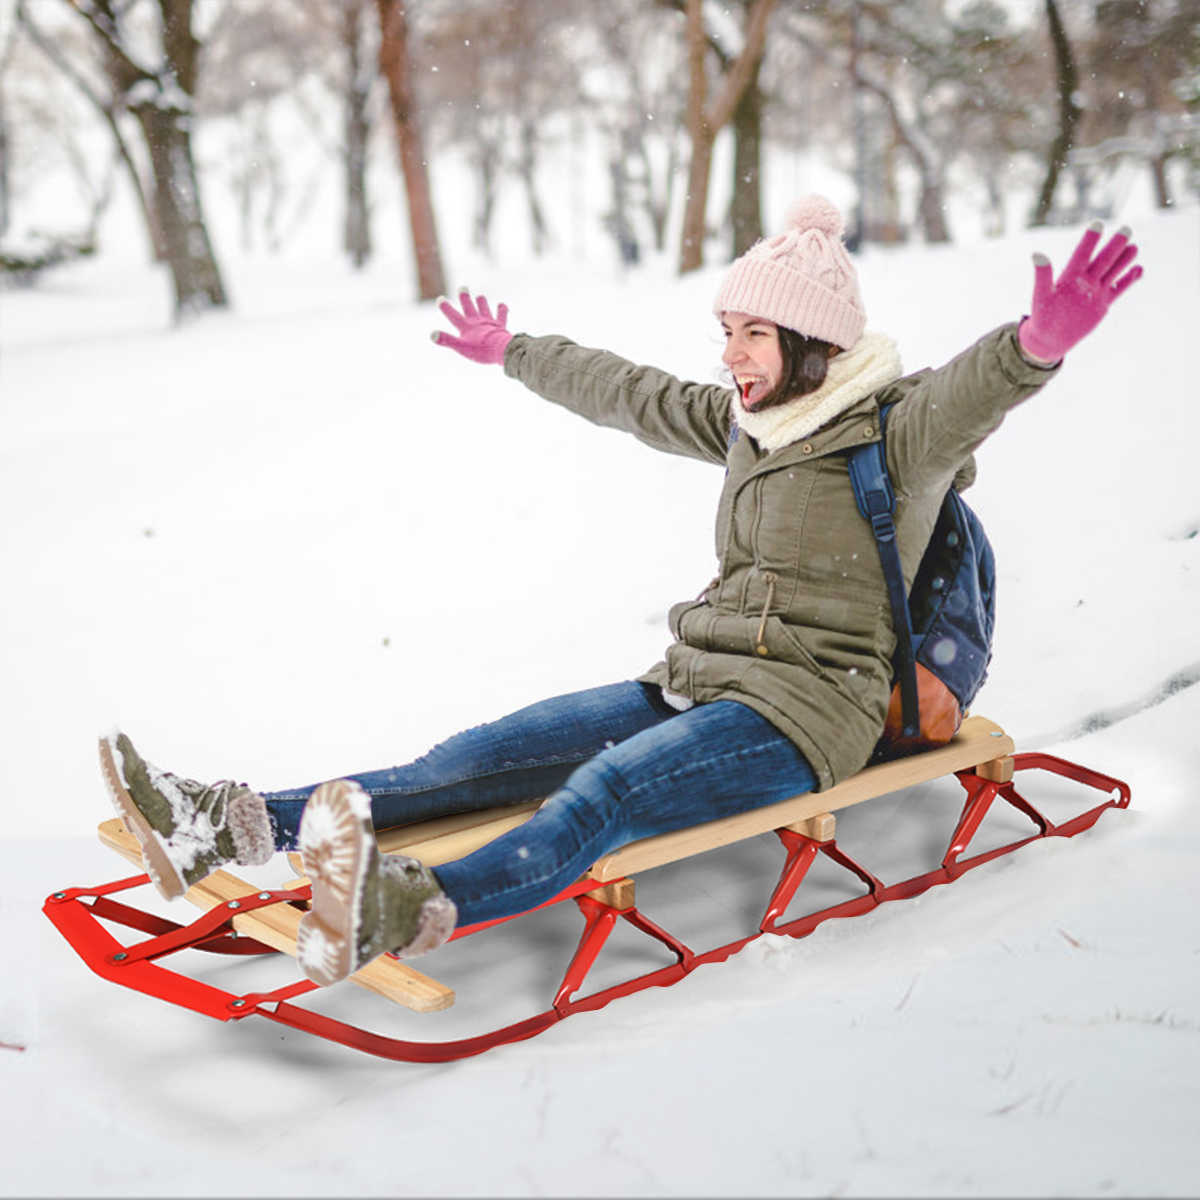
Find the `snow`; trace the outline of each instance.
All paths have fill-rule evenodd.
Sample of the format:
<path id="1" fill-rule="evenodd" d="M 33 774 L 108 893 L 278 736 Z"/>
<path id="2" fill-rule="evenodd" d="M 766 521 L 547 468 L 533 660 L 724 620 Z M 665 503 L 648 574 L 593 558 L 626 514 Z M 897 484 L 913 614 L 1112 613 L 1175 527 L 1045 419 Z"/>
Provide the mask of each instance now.
<path id="1" fill-rule="evenodd" d="M 1037 843 L 931 892 L 796 940 L 764 938 L 727 963 L 568 1021 L 532 1041 L 444 1067 L 393 1065 L 252 1020 L 223 1026 L 93 978 L 39 912 L 49 892 L 127 873 L 92 832 L 110 814 L 95 761 L 95 737 L 118 724 L 162 767 L 277 789 L 414 757 L 442 736 L 545 695 L 637 674 L 662 653 L 667 606 L 697 593 L 714 572 L 711 526 L 720 473 L 595 429 L 429 342 L 436 309 L 412 303 L 405 256 L 390 251 L 360 276 L 314 247 L 273 258 L 227 257 L 233 310 L 170 329 L 167 281 L 140 262 L 140 241 L 48 274 L 36 289 L 0 295 L 0 795 L 0 922 L 7 958 L 0 990 L 1 1195 L 1194 1195 L 1200 1182 L 1200 922 L 1200 809 L 1195 802 L 1200 693 L 1200 501 L 1194 465 L 1200 415 L 1191 351 L 1200 322 L 1200 223 L 1195 207 L 1168 214 L 1129 211 L 1147 273 L 1047 390 L 1015 413 L 983 450 L 973 499 L 997 545 L 1000 597 L 996 660 L 976 709 L 1003 724 L 1022 750 L 1049 749 L 1131 783 L 1134 803 L 1075 839 Z M 454 249 L 460 277 L 511 307 L 514 328 L 565 334 L 698 379 L 717 378 L 721 338 L 709 310 L 720 267 L 679 281 L 663 261 L 623 275 L 602 254 L 529 261 L 518 238 L 494 264 Z M 908 369 L 938 364 L 1027 304 L 1035 248 L 1062 265 L 1079 230 L 1054 229 L 936 247 L 871 250 L 858 263 L 873 327 L 897 337 Z M 713 922 L 737 908 L 739 881 L 687 864 L 646 884 Z M 844 824 L 885 857 L 919 831 L 905 802 Z M 435 977 L 457 964 L 450 946 L 418 964 Z M 383 1001 L 357 993 L 344 999 L 370 1023 Z"/>

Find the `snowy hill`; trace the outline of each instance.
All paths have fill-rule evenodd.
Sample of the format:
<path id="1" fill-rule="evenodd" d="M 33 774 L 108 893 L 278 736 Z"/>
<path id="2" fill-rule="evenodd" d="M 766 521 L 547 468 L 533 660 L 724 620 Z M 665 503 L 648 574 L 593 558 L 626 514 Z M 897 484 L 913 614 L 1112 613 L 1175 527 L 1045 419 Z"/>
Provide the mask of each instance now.
<path id="1" fill-rule="evenodd" d="M 1194 208 L 1132 220 L 1146 274 L 1046 391 L 1014 414 L 983 450 L 973 499 L 997 545 L 1001 591 L 996 661 L 976 708 L 1006 726 L 1021 750 L 1051 749 L 1132 783 L 1134 804 L 1073 841 L 1033 846 L 954 885 L 793 942 L 766 941 L 670 990 L 636 997 L 484 1058 L 441 1068 L 396 1067 L 268 1029 L 208 1023 L 93 979 L 37 912 L 50 890 L 120 875 L 92 832 L 107 813 L 94 760 L 95 735 L 119 722 L 160 764 L 200 778 L 233 775 L 270 789 L 405 760 L 447 734 L 543 696 L 639 673 L 663 652 L 667 606 L 698 591 L 712 573 L 711 526 L 720 473 L 594 429 L 430 343 L 434 306 L 411 304 L 404 274 L 382 263 L 362 277 L 321 259 L 238 260 L 229 274 L 236 310 L 168 330 L 163 285 L 130 257 L 101 258 L 50 274 L 36 290 L 0 295 L 0 768 L 3 937 L 11 952 L 0 996 L 0 1067 L 5 1195 L 511 1195 L 1194 1195 L 1200 1176 L 1200 925 L 1197 921 L 1200 613 L 1200 395 L 1189 350 L 1200 328 L 1200 213 Z M 678 280 L 664 263 L 631 274 L 559 260 L 472 268 L 467 283 L 510 305 L 514 329 L 561 333 L 694 378 L 713 378 L 721 348 L 709 306 L 721 269 Z M 871 326 L 896 335 L 908 369 L 938 364 L 1028 304 L 1035 247 L 1062 266 L 1080 231 L 1062 228 L 958 246 L 869 251 L 859 263 Z"/>

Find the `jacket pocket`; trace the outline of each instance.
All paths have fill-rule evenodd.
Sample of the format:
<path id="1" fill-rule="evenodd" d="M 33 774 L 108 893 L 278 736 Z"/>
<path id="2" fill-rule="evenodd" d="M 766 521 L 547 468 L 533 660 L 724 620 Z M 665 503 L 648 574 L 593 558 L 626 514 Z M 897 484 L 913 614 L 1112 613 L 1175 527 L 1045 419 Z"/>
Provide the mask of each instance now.
<path id="1" fill-rule="evenodd" d="M 722 613 L 704 604 L 682 605 L 682 611 L 673 615 L 677 621 L 676 637 L 691 648 L 708 653 L 750 658 L 765 662 L 776 661 L 803 668 L 814 675 L 823 676 L 822 668 L 777 615 L 755 613 L 744 614 Z"/>
<path id="2" fill-rule="evenodd" d="M 802 643 L 796 633 L 780 617 L 766 614 L 757 624 L 751 652 L 762 661 L 777 661 L 804 668 L 816 676 L 824 678 L 827 674 L 819 662 Z"/>

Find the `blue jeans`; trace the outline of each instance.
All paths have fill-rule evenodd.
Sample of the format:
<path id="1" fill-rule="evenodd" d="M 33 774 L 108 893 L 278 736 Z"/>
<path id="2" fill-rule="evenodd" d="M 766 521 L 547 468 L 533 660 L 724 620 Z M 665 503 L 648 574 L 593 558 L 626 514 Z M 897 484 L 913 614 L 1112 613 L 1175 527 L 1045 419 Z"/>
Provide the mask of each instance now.
<path id="1" fill-rule="evenodd" d="M 465 925 L 522 912 L 546 901 L 575 881 L 602 855 L 635 840 L 745 811 L 813 790 L 816 778 L 807 760 L 783 734 L 748 706 L 723 700 L 678 712 L 663 701 L 657 688 L 627 681 L 538 702 L 501 719 L 455 735 L 411 764 L 350 776 L 371 796 L 374 827 L 382 829 L 442 815 L 549 797 L 529 821 L 460 860 L 438 866 L 434 872 Z M 266 794 L 280 849 L 294 848 L 301 813 L 312 787 Z"/>

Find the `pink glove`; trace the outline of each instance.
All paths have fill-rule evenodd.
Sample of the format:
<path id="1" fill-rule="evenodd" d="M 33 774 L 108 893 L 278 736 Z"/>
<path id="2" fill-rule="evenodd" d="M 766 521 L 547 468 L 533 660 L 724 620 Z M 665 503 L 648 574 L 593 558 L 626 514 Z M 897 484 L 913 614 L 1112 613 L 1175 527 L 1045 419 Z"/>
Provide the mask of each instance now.
<path id="1" fill-rule="evenodd" d="M 431 338 L 436 344 L 446 346 L 475 362 L 487 364 L 502 364 L 506 348 L 513 335 L 506 328 L 508 309 L 503 303 L 498 306 L 497 313 L 493 316 L 487 299 L 481 295 L 476 303 L 466 289 L 460 291 L 459 302 L 462 310 L 461 315 L 449 301 L 443 300 L 439 305 L 440 310 L 459 332 L 458 337 L 442 331 L 435 331 Z"/>
<path id="2" fill-rule="evenodd" d="M 1050 260 L 1041 253 L 1034 253 L 1035 279 L 1031 314 L 1020 323 L 1018 335 L 1021 346 L 1030 357 L 1046 363 L 1056 363 L 1100 322 L 1115 299 L 1142 275 L 1142 268 L 1137 266 L 1120 275 L 1136 256 L 1137 247 L 1129 243 L 1130 229 L 1123 226 L 1092 261 L 1091 256 L 1104 226 L 1098 220 L 1089 226 L 1058 280 L 1054 284 Z"/>

